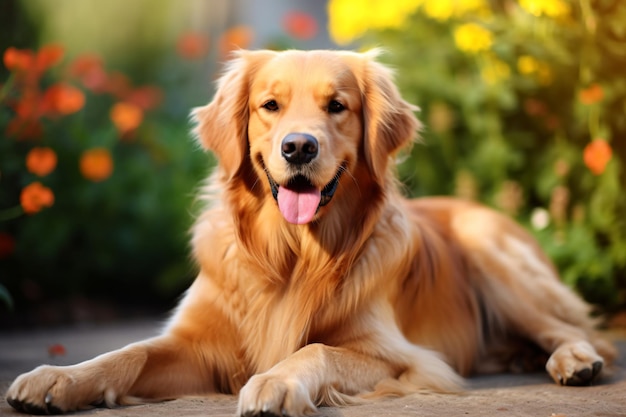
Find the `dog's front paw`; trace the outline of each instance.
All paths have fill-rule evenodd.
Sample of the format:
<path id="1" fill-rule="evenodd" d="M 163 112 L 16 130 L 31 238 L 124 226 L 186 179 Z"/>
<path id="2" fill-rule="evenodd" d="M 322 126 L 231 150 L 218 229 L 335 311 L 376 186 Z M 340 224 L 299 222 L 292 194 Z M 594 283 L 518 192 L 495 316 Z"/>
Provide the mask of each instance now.
<path id="1" fill-rule="evenodd" d="M 565 385 L 575 386 L 588 385 L 601 373 L 604 362 L 603 358 L 599 356 L 593 347 L 585 341 L 562 344 L 550 357 L 546 365 L 547 371 L 558 384 Z"/>
<path id="2" fill-rule="evenodd" d="M 286 378 L 268 373 L 253 376 L 242 389 L 240 394 L 237 415 L 241 417 L 278 417 L 283 416 L 298 417 L 315 412 L 316 408 L 312 401 L 309 393 L 306 387 L 299 381 L 293 377 Z"/>
<path id="3" fill-rule="evenodd" d="M 90 395 L 84 384 L 79 385 L 77 380 L 67 368 L 43 365 L 28 373 L 23 374 L 16 379 L 6 393 L 6 399 L 9 404 L 18 411 L 30 414 L 59 414 L 84 408 L 95 402 L 101 402 L 103 398 L 95 398 L 94 395 Z"/>

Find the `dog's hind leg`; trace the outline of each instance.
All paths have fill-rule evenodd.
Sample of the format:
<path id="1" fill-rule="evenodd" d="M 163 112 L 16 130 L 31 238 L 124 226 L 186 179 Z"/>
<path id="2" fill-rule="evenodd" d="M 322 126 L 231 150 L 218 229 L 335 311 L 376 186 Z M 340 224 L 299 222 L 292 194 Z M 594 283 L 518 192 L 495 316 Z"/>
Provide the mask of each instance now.
<path id="1" fill-rule="evenodd" d="M 546 365 L 546 370 L 557 383 L 565 385 L 585 385 L 593 381 L 599 374 L 605 362 L 614 359 L 615 351 L 610 344 L 597 336 L 593 330 L 594 322 L 589 316 L 590 310 L 589 306 L 566 286 L 560 282 L 553 269 L 538 256 L 526 242 L 509 236 L 501 238 L 502 246 L 490 252 L 489 267 L 482 272 L 486 274 L 483 292 L 495 314 L 504 316 L 514 332 L 533 341 L 550 355 Z"/>
<path id="2" fill-rule="evenodd" d="M 555 269 L 529 234 L 509 219 L 493 212 L 482 209 L 476 215 L 481 219 L 464 219 L 463 225 L 472 224 L 472 228 L 457 226 L 457 232 L 467 251 L 473 270 L 474 280 L 486 310 L 487 322 L 502 332 L 526 338 L 534 343 L 550 355 L 545 369 L 557 383 L 565 385 L 583 385 L 591 383 L 599 374 L 605 363 L 614 359 L 616 352 L 611 344 L 597 335 L 594 329 L 595 321 L 589 317 L 590 306 L 560 281 Z M 474 228 L 482 224 L 491 226 L 481 228 L 478 239 Z"/>

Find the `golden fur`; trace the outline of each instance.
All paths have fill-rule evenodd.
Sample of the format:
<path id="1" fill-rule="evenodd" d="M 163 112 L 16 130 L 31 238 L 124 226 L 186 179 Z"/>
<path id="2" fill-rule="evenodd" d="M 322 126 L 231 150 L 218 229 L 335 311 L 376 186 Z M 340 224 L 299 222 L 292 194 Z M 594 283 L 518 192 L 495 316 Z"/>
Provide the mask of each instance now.
<path id="1" fill-rule="evenodd" d="M 212 102 L 194 112 L 200 144 L 214 152 L 220 161 L 204 194 L 209 203 L 194 227 L 193 251 L 200 273 L 161 335 L 70 367 L 43 366 L 19 377 L 6 393 L 10 405 L 21 411 L 71 411 L 102 402 L 112 405 L 214 392 L 239 393 L 239 416 L 304 415 L 320 404 L 346 404 L 361 398 L 423 390 L 456 391 L 463 382 L 460 376 L 480 372 L 498 372 L 533 363 L 544 352 L 550 357 L 545 368 L 558 384 L 585 384 L 596 378 L 603 364 L 615 356 L 614 348 L 595 334 L 587 305 L 559 281 L 556 271 L 529 234 L 507 217 L 474 203 L 447 198 L 404 199 L 393 175 L 393 158 L 397 151 L 411 144 L 420 126 L 414 115 L 416 108 L 403 100 L 392 81 L 390 70 L 374 60 L 376 53 L 240 51 L 228 65 Z M 294 134 L 300 139 L 313 137 L 312 161 L 294 163 L 285 155 L 284 140 Z M 304 192 L 331 200 L 297 225 L 286 220 L 305 208 Z M 292 186 L 295 177 L 304 185 Z M 336 185 L 334 196 L 326 191 Z"/>

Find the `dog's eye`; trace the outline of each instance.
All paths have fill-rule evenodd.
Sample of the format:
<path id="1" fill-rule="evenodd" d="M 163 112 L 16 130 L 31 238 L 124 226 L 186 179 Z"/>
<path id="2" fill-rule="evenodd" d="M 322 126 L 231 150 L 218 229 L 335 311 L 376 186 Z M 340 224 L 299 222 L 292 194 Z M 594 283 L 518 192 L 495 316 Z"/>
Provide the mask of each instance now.
<path id="1" fill-rule="evenodd" d="M 269 111 L 273 112 L 278 111 L 279 107 L 276 101 L 274 100 L 270 100 L 266 102 L 262 107 Z"/>
<path id="2" fill-rule="evenodd" d="M 327 111 L 330 113 L 339 113 L 345 110 L 345 106 L 343 104 L 336 100 L 331 100 L 328 105 Z"/>

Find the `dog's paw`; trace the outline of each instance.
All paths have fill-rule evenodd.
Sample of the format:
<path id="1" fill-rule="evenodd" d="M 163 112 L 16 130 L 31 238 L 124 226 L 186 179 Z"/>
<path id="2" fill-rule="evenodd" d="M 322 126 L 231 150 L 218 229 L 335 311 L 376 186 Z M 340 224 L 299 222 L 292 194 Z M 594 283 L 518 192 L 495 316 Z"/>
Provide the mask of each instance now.
<path id="1" fill-rule="evenodd" d="M 6 394 L 6 400 L 12 407 L 18 411 L 30 414 L 59 414 L 85 408 L 96 402 L 101 402 L 103 398 L 97 398 L 86 394 L 85 385 L 79 386 L 77 380 L 67 368 L 44 365 L 18 377 L 9 388 Z"/>
<path id="2" fill-rule="evenodd" d="M 573 386 L 589 385 L 600 373 L 604 364 L 603 358 L 599 356 L 592 346 L 587 341 L 580 341 L 578 342 L 566 343 L 557 348 L 550 357 L 546 365 L 546 369 L 553 379 L 559 384 Z"/>
<path id="3" fill-rule="evenodd" d="M 269 373 L 254 375 L 242 389 L 240 394 L 237 415 L 241 417 L 279 417 L 283 416 L 298 417 L 302 416 L 315 412 L 316 408 L 311 399 L 308 391 L 302 383 L 294 378 L 284 378 L 280 376 Z"/>

